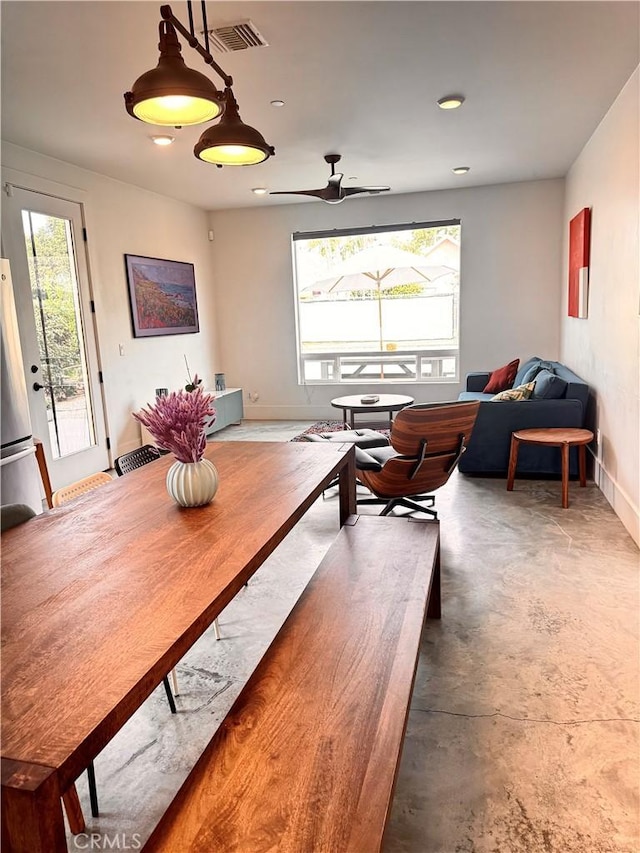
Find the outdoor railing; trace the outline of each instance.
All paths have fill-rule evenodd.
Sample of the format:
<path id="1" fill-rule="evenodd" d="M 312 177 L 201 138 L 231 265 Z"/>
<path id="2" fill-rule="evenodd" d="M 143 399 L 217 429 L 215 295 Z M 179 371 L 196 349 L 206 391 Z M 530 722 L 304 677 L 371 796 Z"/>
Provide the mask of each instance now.
<path id="1" fill-rule="evenodd" d="M 420 350 L 405 350 L 393 352 L 341 352 L 305 353 L 301 354 L 301 383 L 306 384 L 320 384 L 382 382 L 402 383 L 407 382 L 432 382 L 455 381 L 458 377 L 458 348 L 437 348 Z"/>

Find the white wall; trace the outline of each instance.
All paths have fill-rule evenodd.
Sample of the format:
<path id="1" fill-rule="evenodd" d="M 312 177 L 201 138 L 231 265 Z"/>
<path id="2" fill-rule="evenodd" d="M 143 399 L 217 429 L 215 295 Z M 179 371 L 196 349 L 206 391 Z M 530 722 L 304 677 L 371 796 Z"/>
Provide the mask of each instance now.
<path id="1" fill-rule="evenodd" d="M 640 164 L 639 127 L 639 73 L 637 69 L 569 171 L 566 181 L 563 287 L 567 279 L 568 221 L 583 208 L 591 207 L 591 247 L 588 319 L 568 318 L 563 300 L 561 336 L 561 358 L 590 384 L 595 396 L 593 428 L 601 431 L 601 441 L 596 462 L 596 480 L 636 542 L 640 543 L 639 505 L 640 439 L 639 401 L 640 328 L 639 210 Z"/>
<path id="2" fill-rule="evenodd" d="M 87 225 L 90 270 L 96 307 L 96 319 L 105 390 L 107 424 L 114 457 L 140 445 L 140 430 L 130 413 L 152 400 L 155 387 L 181 388 L 187 383 L 185 354 L 192 373 L 196 372 L 213 386 L 214 373 L 220 371 L 215 330 L 216 313 L 212 275 L 212 254 L 207 235 L 207 214 L 200 209 L 17 147 L 3 142 L 2 153 L 2 181 L 77 201 L 84 205 Z M 124 258 L 125 253 L 194 263 L 200 326 L 200 332 L 196 334 L 133 339 Z M 119 355 L 119 344 L 124 346 L 124 358 Z"/>
<path id="3" fill-rule="evenodd" d="M 460 372 L 461 382 L 469 371 L 496 368 L 518 356 L 523 359 L 535 354 L 554 360 L 559 353 L 564 181 L 548 180 L 459 190 L 349 199 L 337 207 L 320 202 L 210 213 L 210 223 L 215 233 L 214 260 L 221 351 L 228 383 L 245 390 L 245 413 L 248 418 L 290 418 L 311 419 L 337 416 L 328 401 L 339 394 L 369 391 L 371 386 L 298 386 L 297 379 L 291 244 L 292 232 L 458 218 L 462 221 Z M 459 382 L 434 386 L 419 384 L 388 386 L 388 392 L 411 394 L 419 403 L 456 398 L 463 385 Z M 249 402 L 248 393 L 260 395 L 256 405 Z"/>
<path id="4" fill-rule="evenodd" d="M 89 256 L 106 393 L 108 425 L 115 456 L 139 444 L 139 429 L 129 413 L 151 399 L 154 387 L 180 388 L 185 382 L 184 354 L 192 369 L 211 381 L 215 372 L 226 372 L 228 386 L 243 386 L 248 418 L 320 418 L 337 416 L 328 403 L 345 386 L 297 386 L 291 246 L 292 232 L 460 218 L 462 223 L 460 382 L 441 385 L 389 385 L 389 392 L 410 393 L 420 402 L 456 398 L 467 371 L 494 368 L 518 356 L 523 359 L 532 354 L 561 359 L 592 385 L 595 399 L 594 425 L 603 434 L 596 467 L 597 481 L 634 538 L 639 541 L 639 345 L 638 76 L 637 70 L 574 164 L 566 181 L 553 180 L 387 197 L 350 199 L 338 207 L 312 203 L 210 213 L 9 144 L 2 144 L 3 180 L 83 203 L 89 232 Z M 123 258 L 125 252 L 188 261 L 195 264 L 201 332 L 196 335 L 133 339 Z M 592 207 L 592 241 L 589 319 L 566 318 L 568 220 L 584 206 Z M 371 389 L 364 385 L 348 388 L 355 394 Z M 208 243 L 207 228 L 214 228 L 214 244 Z M 260 395 L 255 405 L 248 401 L 249 392 Z"/>

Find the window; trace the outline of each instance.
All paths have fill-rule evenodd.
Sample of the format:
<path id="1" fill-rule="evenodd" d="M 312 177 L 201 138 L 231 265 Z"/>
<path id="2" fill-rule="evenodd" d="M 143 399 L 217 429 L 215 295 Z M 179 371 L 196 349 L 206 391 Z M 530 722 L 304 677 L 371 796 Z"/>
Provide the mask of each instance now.
<path id="1" fill-rule="evenodd" d="M 293 236 L 294 277 L 296 290 L 297 326 L 300 384 L 387 382 L 391 383 L 452 381 L 458 378 L 459 319 L 460 222 L 448 221 L 328 232 L 298 233 Z"/>

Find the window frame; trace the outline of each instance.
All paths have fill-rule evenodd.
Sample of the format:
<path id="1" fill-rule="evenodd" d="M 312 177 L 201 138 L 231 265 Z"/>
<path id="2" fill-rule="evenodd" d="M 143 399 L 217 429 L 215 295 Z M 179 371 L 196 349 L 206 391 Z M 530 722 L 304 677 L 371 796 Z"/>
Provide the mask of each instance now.
<path id="1" fill-rule="evenodd" d="M 458 335 L 457 347 L 439 348 L 437 354 L 434 350 L 400 349 L 394 352 L 380 351 L 375 353 L 354 351 L 318 353 L 303 353 L 302 348 L 300 320 L 300 296 L 296 247 L 296 242 L 339 237 L 346 237 L 457 226 L 461 228 L 462 223 L 460 218 L 416 222 L 294 232 L 291 239 L 297 370 L 298 386 L 319 386 L 334 385 L 344 387 L 363 385 L 446 384 L 459 382 L 460 324 L 460 308 L 461 270 L 458 270 L 459 282 L 456 300 Z M 379 363 L 382 376 L 373 377 L 364 372 L 367 368 L 356 369 L 357 376 L 344 378 L 342 360 L 353 363 L 359 356 L 371 367 Z M 412 357 L 414 361 L 413 375 L 384 378 L 384 364 L 396 364 L 401 371 L 406 369 Z M 305 378 L 305 361 L 322 361 L 321 369 L 325 377 L 309 379 Z M 445 360 L 455 358 L 455 368 L 452 373 L 444 370 Z M 460 229 L 460 260 L 461 256 L 461 233 Z"/>

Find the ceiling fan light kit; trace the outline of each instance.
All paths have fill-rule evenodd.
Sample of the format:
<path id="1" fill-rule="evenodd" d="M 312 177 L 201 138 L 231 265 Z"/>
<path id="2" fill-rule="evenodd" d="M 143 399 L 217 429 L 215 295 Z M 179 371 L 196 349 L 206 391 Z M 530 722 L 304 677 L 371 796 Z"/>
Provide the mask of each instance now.
<path id="1" fill-rule="evenodd" d="M 304 195 L 318 198 L 329 204 L 340 204 L 347 196 L 364 193 L 375 194 L 390 191 L 390 186 L 380 186 L 342 187 L 343 174 L 335 172 L 335 165 L 342 159 L 340 154 L 326 154 L 323 159 L 331 166 L 331 173 L 326 187 L 318 189 L 291 191 L 276 191 L 269 193 L 273 195 L 289 194 Z"/>
<path id="2" fill-rule="evenodd" d="M 232 91 L 233 79 L 223 71 L 210 54 L 205 0 L 201 2 L 206 46 L 201 45 L 195 35 L 191 0 L 187 1 L 190 29 L 188 31 L 174 15 L 170 6 L 160 6 L 159 43 L 160 56 L 157 67 L 142 74 L 124 96 L 126 110 L 132 117 L 151 124 L 178 127 L 200 124 L 222 116 L 220 123 L 206 130 L 194 148 L 194 154 L 198 159 L 218 165 L 250 165 L 262 162 L 275 153 L 275 149 L 267 144 L 262 135 L 254 128 L 244 124 L 239 115 L 238 106 Z M 221 78 L 226 86 L 223 94 L 207 76 L 187 67 L 182 57 L 177 31 L 183 36 L 187 42 Z"/>

